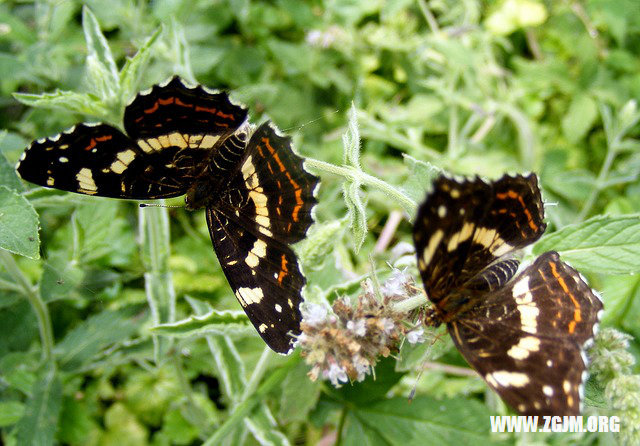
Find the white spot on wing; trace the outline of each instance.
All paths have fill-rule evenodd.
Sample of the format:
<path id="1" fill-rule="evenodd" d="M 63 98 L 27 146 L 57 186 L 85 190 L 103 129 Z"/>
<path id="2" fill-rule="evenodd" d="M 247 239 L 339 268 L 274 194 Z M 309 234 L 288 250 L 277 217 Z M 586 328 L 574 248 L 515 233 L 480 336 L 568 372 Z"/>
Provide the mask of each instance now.
<path id="1" fill-rule="evenodd" d="M 491 384 L 495 387 L 522 387 L 529 383 L 529 379 L 527 375 L 523 373 L 517 372 L 511 372 L 503 370 L 502 371 L 498 371 L 485 375 L 485 379 Z"/>
<path id="2" fill-rule="evenodd" d="M 517 345 L 512 346 L 508 351 L 507 354 L 514 359 L 518 360 L 527 358 L 531 352 L 535 352 L 539 351 L 540 341 L 539 339 L 532 336 L 521 337 Z"/>
<path id="3" fill-rule="evenodd" d="M 422 259 L 425 265 L 425 266 L 429 264 L 434 254 L 444 235 L 443 231 L 439 229 L 434 233 L 429 240 L 427 247 L 423 250 Z"/>
<path id="4" fill-rule="evenodd" d="M 260 302 L 264 296 L 261 288 L 256 288 L 240 287 L 235 293 L 242 306 L 245 307 L 248 305 Z"/>
<path id="5" fill-rule="evenodd" d="M 78 182 L 78 192 L 87 194 L 92 195 L 97 193 L 97 187 L 92 177 L 92 171 L 87 168 L 82 168 L 76 175 L 76 179 Z"/>
<path id="6" fill-rule="evenodd" d="M 522 330 L 533 334 L 537 333 L 537 319 L 539 312 L 539 310 L 533 301 L 533 297 L 529 287 L 529 277 L 525 276 L 514 284 L 512 291 L 520 316 Z"/>

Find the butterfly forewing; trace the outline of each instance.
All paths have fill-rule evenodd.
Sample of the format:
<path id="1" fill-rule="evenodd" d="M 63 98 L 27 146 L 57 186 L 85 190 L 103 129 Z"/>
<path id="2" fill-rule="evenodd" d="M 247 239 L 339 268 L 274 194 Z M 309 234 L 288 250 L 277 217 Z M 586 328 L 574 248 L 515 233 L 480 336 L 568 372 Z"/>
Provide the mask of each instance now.
<path id="1" fill-rule="evenodd" d="M 148 93 L 140 93 L 125 110 L 124 125 L 128 135 L 107 124 L 80 124 L 57 136 L 36 141 L 26 150 L 17 168 L 22 178 L 39 185 L 85 194 L 116 198 L 151 199 L 181 196 L 192 186 L 195 177 L 201 172 L 203 163 L 246 118 L 247 110 L 232 104 L 225 93 L 211 93 L 200 87 L 186 87 L 177 76 L 163 86 L 154 86 Z"/>
<path id="2" fill-rule="evenodd" d="M 414 227 L 414 237 L 420 270 L 429 298 L 436 303 L 479 273 L 488 265 L 500 257 L 537 240 L 542 234 L 546 226 L 543 222 L 543 210 L 535 174 L 526 177 L 519 175 L 514 177 L 506 176 L 493 183 L 488 183 L 479 178 L 459 182 L 445 176 L 437 177 L 433 189 L 419 209 Z"/>
<path id="3" fill-rule="evenodd" d="M 148 140 L 149 145 L 154 139 L 174 134 L 192 137 L 199 135 L 210 135 L 209 141 L 201 142 L 200 148 L 211 149 L 218 138 L 222 139 L 232 133 L 243 124 L 247 116 L 247 109 L 231 103 L 226 92 L 212 92 L 199 85 L 192 87 L 186 85 L 177 75 L 167 83 L 153 86 L 150 90 L 141 93 L 126 107 L 124 115 L 124 125 L 126 133 L 134 140 Z"/>

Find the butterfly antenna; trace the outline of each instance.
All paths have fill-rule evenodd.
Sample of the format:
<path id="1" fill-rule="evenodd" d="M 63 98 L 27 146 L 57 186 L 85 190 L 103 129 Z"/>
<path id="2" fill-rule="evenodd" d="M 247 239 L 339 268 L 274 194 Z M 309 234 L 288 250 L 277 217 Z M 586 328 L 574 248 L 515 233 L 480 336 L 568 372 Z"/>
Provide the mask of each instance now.
<path id="1" fill-rule="evenodd" d="M 284 133 L 289 132 L 293 130 L 300 130 L 306 126 L 318 121 L 324 118 L 324 116 L 321 116 L 314 119 L 310 120 L 305 123 L 298 126 L 295 126 L 287 128 L 282 130 Z M 336 114 L 340 112 L 340 109 L 335 109 L 337 110 L 333 110 L 330 114 Z"/>
<path id="2" fill-rule="evenodd" d="M 146 203 L 140 203 L 139 206 L 140 208 L 151 207 L 171 208 L 184 208 L 184 205 L 166 205 L 162 204 Z"/>

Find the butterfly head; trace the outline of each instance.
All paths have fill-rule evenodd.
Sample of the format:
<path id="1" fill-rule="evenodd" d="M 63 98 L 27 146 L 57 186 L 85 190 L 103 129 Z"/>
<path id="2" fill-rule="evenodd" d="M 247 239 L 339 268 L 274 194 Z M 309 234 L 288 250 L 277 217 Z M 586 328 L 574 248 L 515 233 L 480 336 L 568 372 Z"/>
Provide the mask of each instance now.
<path id="1" fill-rule="evenodd" d="M 204 181 L 196 181 L 188 190 L 185 196 L 185 202 L 187 210 L 196 210 L 205 207 L 210 203 L 212 195 L 212 190 L 211 183 Z"/>

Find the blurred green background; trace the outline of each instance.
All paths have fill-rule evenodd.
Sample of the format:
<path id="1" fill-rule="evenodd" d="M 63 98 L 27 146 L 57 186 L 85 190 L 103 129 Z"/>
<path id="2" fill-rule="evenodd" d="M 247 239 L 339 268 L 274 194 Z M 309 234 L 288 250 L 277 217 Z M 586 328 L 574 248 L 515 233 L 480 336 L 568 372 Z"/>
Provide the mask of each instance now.
<path id="1" fill-rule="evenodd" d="M 511 444 L 640 444 L 640 380 L 635 360 L 640 356 L 640 151 L 637 101 L 640 96 L 640 2 L 633 0 L 538 1 L 534 0 L 384 0 L 52 1 L 3 1 L 0 6 L 0 247 L 0 427 L 4 444 L 140 445 L 241 444 L 455 444 L 484 441 Z M 12 167 L 32 139 L 54 135 L 80 121 L 108 121 L 120 126 L 124 105 L 139 91 L 174 75 L 230 92 L 234 99 L 247 105 L 253 123 L 267 118 L 292 137 L 298 153 L 345 169 L 315 169 L 322 179 L 316 225 L 298 251 L 307 276 L 308 300 L 358 294 L 360 281 L 375 267 L 385 280 L 389 262 L 415 270 L 406 243 L 411 241 L 411 207 L 422 200 L 436 170 L 496 178 L 507 172 L 537 172 L 543 189 L 549 233 L 532 251 L 555 249 L 582 271 L 603 295 L 606 311 L 602 325 L 629 334 L 629 338 L 609 331 L 594 350 L 594 376 L 587 387 L 587 414 L 621 415 L 623 434 L 490 434 L 487 414 L 508 414 L 505 407 L 477 376 L 428 369 L 416 380 L 425 360 L 466 367 L 447 337 L 380 362 L 373 380 L 338 389 L 306 378 L 308 368 L 297 355 L 285 359 L 269 353 L 242 317 L 216 312 L 204 324 L 188 317 L 215 309 L 240 310 L 213 254 L 202 210 L 191 214 L 182 209 L 140 211 L 135 203 L 79 196 L 20 183 Z M 403 218 L 385 246 L 375 248 L 386 221 L 399 211 Z M 406 197 L 409 206 L 387 198 L 385 186 Z M 152 326 L 173 321 L 183 324 L 152 333 Z M 410 406 L 405 399 L 415 385 L 418 396 Z M 364 173 L 384 181 L 379 188 Z"/>

